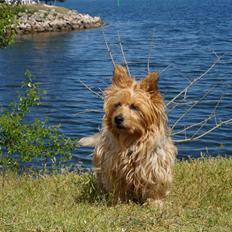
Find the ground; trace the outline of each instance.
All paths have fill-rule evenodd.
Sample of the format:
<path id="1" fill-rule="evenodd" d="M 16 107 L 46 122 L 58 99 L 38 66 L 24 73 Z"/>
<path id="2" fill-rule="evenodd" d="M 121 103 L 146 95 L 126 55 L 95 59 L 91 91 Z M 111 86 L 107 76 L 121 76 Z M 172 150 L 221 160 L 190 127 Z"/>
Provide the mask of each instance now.
<path id="1" fill-rule="evenodd" d="M 159 209 L 138 205 L 133 203 L 112 205 L 110 200 L 110 196 L 106 197 L 99 193 L 96 189 L 94 177 L 90 174 L 79 175 L 74 173 L 68 173 L 64 171 L 62 174 L 42 175 L 29 175 L 27 174 L 19 176 L 11 172 L 7 172 L 5 178 L 2 174 L 0 178 L 1 189 L 0 194 L 0 231 L 115 231 L 189 231 L 211 231 L 209 232 L 231 231 L 232 225 L 232 159 L 221 158 L 215 159 L 200 159 L 192 161 L 177 162 L 175 169 L 175 181 L 171 192 L 166 201 L 163 209 Z"/>

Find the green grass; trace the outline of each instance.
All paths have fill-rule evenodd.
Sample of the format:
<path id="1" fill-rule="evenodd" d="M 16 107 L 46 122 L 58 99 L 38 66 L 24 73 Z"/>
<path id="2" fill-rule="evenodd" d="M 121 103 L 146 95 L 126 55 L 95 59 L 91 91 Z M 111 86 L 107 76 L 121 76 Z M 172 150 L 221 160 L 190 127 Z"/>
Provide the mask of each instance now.
<path id="1" fill-rule="evenodd" d="M 66 14 L 70 9 L 62 7 L 54 6 L 53 5 L 51 6 L 46 5 L 42 4 L 27 4 L 29 5 L 25 5 L 24 8 L 30 11 L 35 11 L 42 10 L 49 11 L 53 9 L 54 10 L 59 13 Z"/>
<path id="2" fill-rule="evenodd" d="M 47 11 L 54 10 L 59 13 L 66 14 L 70 9 L 58 6 L 51 5 L 37 4 L 18 5 L 13 5 L 13 6 L 0 3 L 0 8 L 2 8 L 4 7 L 11 10 L 11 12 L 15 14 L 15 15 L 19 13 L 20 12 L 26 12 L 24 11 L 35 12 L 41 10 Z"/>
<path id="3" fill-rule="evenodd" d="M 172 191 L 167 199 L 163 209 L 156 209 L 138 205 L 132 203 L 128 204 L 108 205 L 109 201 L 96 191 L 95 184 L 93 176 L 89 174 L 79 175 L 72 173 L 67 173 L 33 177 L 28 175 L 18 176 L 8 172 L 5 178 L 4 186 L 1 185 L 0 198 L 0 231 L 121 231 L 160 231 L 211 231 L 209 232 L 231 231 L 232 225 L 232 159 L 221 159 L 201 159 L 189 162 L 177 162 L 175 169 L 175 180 Z M 0 184 L 4 183 L 2 175 L 0 178 Z"/>

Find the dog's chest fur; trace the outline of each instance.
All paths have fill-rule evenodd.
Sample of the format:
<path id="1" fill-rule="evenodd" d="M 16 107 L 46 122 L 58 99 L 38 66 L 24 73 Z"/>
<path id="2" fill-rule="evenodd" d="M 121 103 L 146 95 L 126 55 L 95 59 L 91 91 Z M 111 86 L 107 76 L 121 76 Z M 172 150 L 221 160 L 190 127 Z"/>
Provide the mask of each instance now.
<path id="1" fill-rule="evenodd" d="M 152 135 L 148 135 L 148 139 L 139 144 L 137 144 L 126 149 L 124 149 L 117 146 L 108 131 L 102 134 L 100 142 L 96 148 L 94 158 L 95 166 L 98 174 L 98 178 L 103 185 L 102 187 L 107 191 L 119 191 L 124 190 L 122 192 L 126 193 L 133 189 L 133 192 L 140 197 L 143 197 L 143 193 L 149 194 L 149 191 L 158 190 L 161 185 L 163 189 L 167 183 L 171 182 L 171 167 L 174 163 L 174 158 L 175 148 L 170 138 L 164 137 L 158 141 L 153 139 Z"/>

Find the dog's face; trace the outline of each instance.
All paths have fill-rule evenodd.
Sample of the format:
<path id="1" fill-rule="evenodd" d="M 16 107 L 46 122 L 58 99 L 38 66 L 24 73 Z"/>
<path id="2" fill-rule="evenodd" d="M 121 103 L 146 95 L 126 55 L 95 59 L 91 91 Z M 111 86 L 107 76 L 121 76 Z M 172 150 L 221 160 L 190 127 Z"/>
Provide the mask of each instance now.
<path id="1" fill-rule="evenodd" d="M 114 70 L 113 81 L 112 85 L 105 92 L 105 102 L 104 106 L 105 116 L 104 121 L 107 127 L 117 139 L 119 139 L 121 144 L 126 143 L 124 144 L 131 145 L 135 141 L 143 137 L 147 133 L 145 132 L 152 128 L 157 127 L 166 120 L 164 112 L 164 104 L 157 85 L 158 77 L 158 73 L 151 73 L 144 79 L 138 83 L 130 77 L 125 69 L 121 66 L 117 65 Z"/>

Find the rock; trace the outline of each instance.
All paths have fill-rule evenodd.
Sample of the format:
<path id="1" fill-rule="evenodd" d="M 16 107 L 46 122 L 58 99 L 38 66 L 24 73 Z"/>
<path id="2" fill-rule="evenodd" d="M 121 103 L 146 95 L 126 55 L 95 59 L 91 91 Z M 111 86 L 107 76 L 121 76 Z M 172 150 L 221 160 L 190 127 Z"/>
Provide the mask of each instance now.
<path id="1" fill-rule="evenodd" d="M 23 34 L 23 31 L 18 27 L 14 29 L 15 33 L 18 34 Z"/>
<path id="2" fill-rule="evenodd" d="M 38 10 L 38 14 L 39 13 L 47 14 L 48 12 L 49 11 L 42 10 Z"/>
<path id="3" fill-rule="evenodd" d="M 48 14 L 56 16 L 57 14 L 57 12 L 53 9 L 49 11 Z"/>
<path id="4" fill-rule="evenodd" d="M 40 12 L 36 12 L 31 16 L 35 21 L 39 22 L 43 22 L 45 20 L 44 15 L 39 13 Z"/>
<path id="5" fill-rule="evenodd" d="M 55 18 L 56 17 L 52 14 L 48 14 L 47 17 L 48 22 L 49 21 L 53 21 Z"/>
<path id="6" fill-rule="evenodd" d="M 89 28 L 98 27 L 102 25 L 102 21 L 101 21 L 100 17 L 92 17 L 87 14 L 82 14 L 72 10 L 67 11 L 65 14 L 57 12 L 53 9 L 49 10 L 39 10 L 33 13 L 27 12 L 19 12 L 17 16 L 18 23 L 14 23 L 11 27 L 17 34 L 24 34 L 32 32 L 58 31 L 64 31 L 79 30 Z"/>
<path id="7" fill-rule="evenodd" d="M 45 31 L 49 31 L 50 30 L 50 26 L 48 22 L 44 22 L 42 26 L 44 27 Z"/>
<path id="8" fill-rule="evenodd" d="M 42 23 L 37 23 L 35 27 L 34 28 L 36 32 L 44 32 L 45 30 L 45 29 Z"/>
<path id="9" fill-rule="evenodd" d="M 40 13 L 39 16 L 41 18 L 45 18 L 45 14 L 44 13 Z"/>
<path id="10" fill-rule="evenodd" d="M 79 24 L 72 24 L 72 30 L 78 30 L 79 28 Z"/>
<path id="11" fill-rule="evenodd" d="M 23 16 L 27 14 L 24 12 L 19 12 L 18 15 L 18 17 L 22 17 Z"/>

